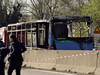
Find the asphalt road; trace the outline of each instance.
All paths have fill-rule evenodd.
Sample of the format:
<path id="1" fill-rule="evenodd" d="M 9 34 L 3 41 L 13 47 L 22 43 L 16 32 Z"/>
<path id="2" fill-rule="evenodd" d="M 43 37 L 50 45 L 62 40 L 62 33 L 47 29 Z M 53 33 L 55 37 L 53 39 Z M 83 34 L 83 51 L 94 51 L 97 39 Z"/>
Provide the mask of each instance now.
<path id="1" fill-rule="evenodd" d="M 21 75 L 78 75 L 76 74 L 64 73 L 60 72 L 48 71 L 42 70 L 30 69 L 22 69 L 21 71 Z M 16 75 L 15 72 L 15 70 L 14 70 L 12 75 Z M 5 72 L 5 75 L 7 75 L 7 69 Z"/>

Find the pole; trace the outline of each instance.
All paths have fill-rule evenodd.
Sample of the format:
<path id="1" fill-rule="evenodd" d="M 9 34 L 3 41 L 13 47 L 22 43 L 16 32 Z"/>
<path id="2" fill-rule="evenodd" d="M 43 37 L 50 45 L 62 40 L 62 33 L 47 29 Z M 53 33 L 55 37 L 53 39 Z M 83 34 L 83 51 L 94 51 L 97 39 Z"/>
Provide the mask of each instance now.
<path id="1" fill-rule="evenodd" d="M 17 31 L 16 32 L 16 37 L 18 40 L 17 35 Z M 17 27 L 16 25 L 16 31 L 17 29 Z"/>
<path id="2" fill-rule="evenodd" d="M 71 37 L 73 37 L 72 25 L 73 24 L 70 25 Z"/>
<path id="3" fill-rule="evenodd" d="M 21 43 L 22 41 L 22 24 L 21 27 L 21 33 L 20 38 L 21 36 Z"/>
<path id="4" fill-rule="evenodd" d="M 26 46 L 26 35 L 27 31 L 25 30 L 25 48 Z M 26 29 L 26 23 L 25 25 L 25 29 Z"/>
<path id="5" fill-rule="evenodd" d="M 31 47 L 33 50 L 33 38 L 32 27 L 32 22 L 31 24 Z"/>
<path id="6" fill-rule="evenodd" d="M 97 50 L 97 36 L 96 38 L 96 52 Z"/>
<path id="7" fill-rule="evenodd" d="M 80 38 L 81 36 L 81 26 L 79 21 L 80 29 Z"/>

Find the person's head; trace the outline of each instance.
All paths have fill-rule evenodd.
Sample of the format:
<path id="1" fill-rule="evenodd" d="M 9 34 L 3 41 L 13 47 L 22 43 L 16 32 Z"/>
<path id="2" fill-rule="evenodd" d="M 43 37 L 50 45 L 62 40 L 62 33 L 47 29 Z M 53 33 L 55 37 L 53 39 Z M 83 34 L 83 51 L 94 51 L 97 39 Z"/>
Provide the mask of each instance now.
<path id="1" fill-rule="evenodd" d="M 2 35 L 0 33 L 0 42 L 2 39 Z"/>
<path id="2" fill-rule="evenodd" d="M 9 37 L 10 42 L 15 41 L 16 40 L 16 36 L 14 34 L 10 34 Z"/>

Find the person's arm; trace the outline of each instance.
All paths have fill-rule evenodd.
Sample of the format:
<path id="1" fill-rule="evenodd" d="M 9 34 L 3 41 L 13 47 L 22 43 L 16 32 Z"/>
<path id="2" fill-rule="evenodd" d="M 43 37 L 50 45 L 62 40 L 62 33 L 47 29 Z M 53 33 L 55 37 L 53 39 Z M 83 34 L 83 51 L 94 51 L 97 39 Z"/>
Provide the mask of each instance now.
<path id="1" fill-rule="evenodd" d="M 9 45 L 9 50 L 10 50 L 8 58 L 9 63 L 10 62 L 10 58 L 11 59 L 14 54 L 15 56 L 16 51 L 15 48 L 15 44 L 13 42 L 10 47 Z"/>
<path id="2" fill-rule="evenodd" d="M 6 49 L 4 50 L 4 59 L 3 57 L 4 63 L 6 63 L 6 59 L 5 58 L 7 55 L 7 53 L 8 55 L 10 51 L 6 46 Z"/>
<path id="3" fill-rule="evenodd" d="M 26 48 L 21 42 L 22 46 L 21 53 L 25 52 L 26 50 Z"/>
<path id="4" fill-rule="evenodd" d="M 5 55 L 9 54 L 10 51 L 11 50 L 6 47 L 5 51 Z"/>
<path id="5" fill-rule="evenodd" d="M 5 60 L 5 58 L 7 55 L 8 53 L 9 55 L 10 50 L 8 49 L 4 43 L 2 43 L 2 46 L 4 46 L 0 48 L 2 51 L 2 60 Z"/>
<path id="6" fill-rule="evenodd" d="M 10 51 L 3 42 L 2 44 L 2 47 L 0 48 L 2 51 L 5 58 L 6 56 Z"/>

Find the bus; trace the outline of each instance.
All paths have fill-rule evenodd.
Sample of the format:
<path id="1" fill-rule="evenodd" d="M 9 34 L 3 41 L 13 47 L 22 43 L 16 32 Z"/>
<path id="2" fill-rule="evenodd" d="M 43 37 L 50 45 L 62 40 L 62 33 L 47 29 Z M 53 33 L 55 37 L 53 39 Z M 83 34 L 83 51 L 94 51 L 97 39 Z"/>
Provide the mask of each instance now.
<path id="1" fill-rule="evenodd" d="M 39 20 L 27 22 L 23 22 L 14 24 L 9 24 L 7 27 L 7 35 L 11 34 L 9 33 L 14 33 L 19 41 L 21 41 L 28 49 L 33 50 L 92 50 L 94 49 L 94 45 L 93 30 L 93 22 L 91 17 L 89 16 L 53 16 L 55 17 L 51 17 L 50 20 Z"/>
<path id="2" fill-rule="evenodd" d="M 48 41 L 45 41 L 49 38 L 47 38 L 48 34 L 49 22 L 45 20 L 39 20 L 35 21 L 23 22 L 20 23 L 10 24 L 7 26 L 7 46 L 9 46 L 10 42 L 9 41 L 9 37 L 8 39 L 9 34 L 13 33 L 14 34 L 16 35 L 18 41 L 22 42 L 25 46 L 25 47 L 30 50 L 34 49 L 32 50 L 37 49 L 35 50 L 42 49 L 46 49 L 48 46 Z"/>
<path id="3" fill-rule="evenodd" d="M 49 50 L 55 50 L 53 49 L 60 50 L 92 50 L 94 49 L 94 45 L 93 30 L 93 22 L 91 17 L 87 16 L 55 16 L 50 19 L 49 28 Z"/>

